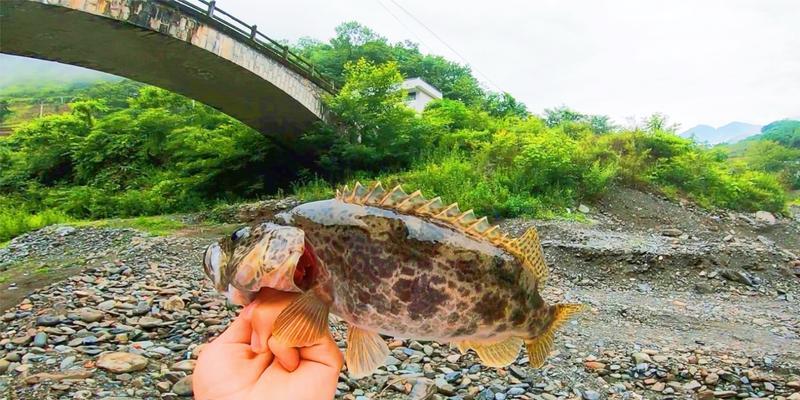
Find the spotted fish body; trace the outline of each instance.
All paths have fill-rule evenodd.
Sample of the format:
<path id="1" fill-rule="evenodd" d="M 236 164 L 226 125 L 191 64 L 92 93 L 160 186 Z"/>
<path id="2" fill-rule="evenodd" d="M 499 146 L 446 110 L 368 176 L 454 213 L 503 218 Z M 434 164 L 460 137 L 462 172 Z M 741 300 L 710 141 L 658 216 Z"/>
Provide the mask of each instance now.
<path id="1" fill-rule="evenodd" d="M 335 199 L 304 204 L 277 216 L 279 225 L 267 223 L 251 228 L 244 239 L 231 238 L 215 249 L 225 257 L 214 259 L 206 253 L 206 271 L 221 291 L 228 291 L 229 297 L 245 302 L 262 286 L 305 292 L 308 300 L 288 311 L 276 323 L 275 335 L 295 344 L 309 339 L 308 314 L 330 311 L 349 323 L 348 368 L 362 375 L 368 374 L 384 361 L 389 350 L 377 334 L 454 343 L 463 350 L 473 348 L 488 366 L 504 366 L 514 361 L 522 344 L 526 343 L 534 366 L 542 365 L 551 348 L 555 329 L 580 308 L 576 305 L 547 305 L 538 292 L 546 279 L 546 271 L 536 230 L 531 230 L 517 240 L 509 238 L 469 211 L 462 214 L 455 205 L 444 206 L 439 199 L 425 200 L 418 192 L 408 195 L 398 188 L 387 192 L 377 183 L 368 189 L 360 185 L 339 193 Z"/>

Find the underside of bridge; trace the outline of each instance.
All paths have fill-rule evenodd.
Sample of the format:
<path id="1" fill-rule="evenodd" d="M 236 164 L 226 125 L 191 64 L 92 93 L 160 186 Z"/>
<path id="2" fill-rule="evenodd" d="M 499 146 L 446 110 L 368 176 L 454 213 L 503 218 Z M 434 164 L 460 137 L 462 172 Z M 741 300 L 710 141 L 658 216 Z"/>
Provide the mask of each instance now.
<path id="1" fill-rule="evenodd" d="M 308 79 L 215 26 L 213 22 L 184 12 L 176 6 L 156 1 L 118 0 L 90 2 L 86 1 L 50 0 L 53 5 L 31 0 L 0 0 L 0 52 L 43 59 L 81 66 L 125 77 L 174 91 L 212 106 L 263 133 L 284 141 L 291 141 L 322 117 L 320 96 L 322 90 Z"/>

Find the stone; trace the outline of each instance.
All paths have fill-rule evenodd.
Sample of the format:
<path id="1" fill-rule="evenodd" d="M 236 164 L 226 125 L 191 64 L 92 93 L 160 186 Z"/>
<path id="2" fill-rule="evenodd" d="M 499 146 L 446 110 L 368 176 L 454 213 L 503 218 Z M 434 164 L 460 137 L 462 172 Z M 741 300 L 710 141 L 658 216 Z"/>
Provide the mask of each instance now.
<path id="1" fill-rule="evenodd" d="M 728 398 L 737 396 L 739 394 L 735 391 L 714 391 L 713 393 L 715 398 Z"/>
<path id="2" fill-rule="evenodd" d="M 172 383 L 168 381 L 161 381 L 156 384 L 156 389 L 157 387 L 158 391 L 163 393 L 166 392 L 170 391 L 172 387 Z"/>
<path id="3" fill-rule="evenodd" d="M 665 389 L 666 385 L 664 382 L 656 382 L 656 383 L 652 385 L 650 389 L 656 392 L 661 392 Z"/>
<path id="4" fill-rule="evenodd" d="M 638 352 L 633 354 L 632 353 L 632 358 L 637 365 L 639 364 L 646 363 L 650 363 L 652 362 L 651 357 L 646 353 L 642 352 Z"/>
<path id="5" fill-rule="evenodd" d="M 48 339 L 48 335 L 44 332 L 38 332 L 34 337 L 32 345 L 36 347 L 44 348 L 47 344 Z"/>
<path id="6" fill-rule="evenodd" d="M 687 391 L 694 391 L 698 389 L 702 386 L 698 381 L 694 380 L 691 381 L 683 385 L 683 389 Z"/>
<path id="7" fill-rule="evenodd" d="M 696 282 L 693 287 L 695 292 L 699 294 L 711 294 L 715 293 L 715 291 L 713 287 L 709 284 L 704 282 Z"/>
<path id="8" fill-rule="evenodd" d="M 602 363 L 603 362 L 592 361 L 588 361 L 584 363 L 584 366 L 589 370 L 602 370 L 606 368 L 606 364 Z"/>
<path id="9" fill-rule="evenodd" d="M 194 369 L 196 364 L 196 360 L 182 360 L 172 365 L 171 370 L 178 371 L 192 372 Z"/>
<path id="10" fill-rule="evenodd" d="M 174 294 L 173 296 L 166 300 L 162 305 L 162 309 L 169 311 L 177 311 L 185 309 L 185 304 L 182 298 Z"/>
<path id="11" fill-rule="evenodd" d="M 715 385 L 718 383 L 719 379 L 719 375 L 715 373 L 710 373 L 705 377 L 704 382 L 708 385 Z"/>
<path id="12" fill-rule="evenodd" d="M 63 237 L 66 236 L 73 234 L 76 230 L 77 229 L 71 226 L 61 226 L 55 229 L 55 233 L 59 236 Z"/>
<path id="13" fill-rule="evenodd" d="M 177 382 L 172 386 L 172 391 L 179 396 L 190 396 L 193 394 L 192 383 L 192 379 L 193 375 L 188 375 Z"/>
<path id="14" fill-rule="evenodd" d="M 587 206 L 583 204 L 580 204 L 578 208 L 578 211 L 584 214 L 588 214 L 590 212 L 590 208 Z"/>
<path id="15" fill-rule="evenodd" d="M 163 322 L 161 319 L 153 317 L 145 316 L 138 319 L 137 325 L 145 329 L 150 329 L 161 326 Z"/>
<path id="16" fill-rule="evenodd" d="M 513 365 L 512 365 L 508 368 L 512 375 L 519 379 L 527 379 L 528 375 L 527 371 L 523 368 L 519 366 Z"/>
<path id="17" fill-rule="evenodd" d="M 61 362 L 59 368 L 63 371 L 68 369 L 73 366 L 74 362 L 76 361 L 76 357 L 74 356 L 66 356 Z"/>
<path id="18" fill-rule="evenodd" d="M 96 306 L 101 310 L 108 311 L 114 308 L 116 304 L 117 303 L 113 300 L 109 300 L 102 302 Z"/>
<path id="19" fill-rule="evenodd" d="M 582 394 L 584 400 L 599 400 L 600 398 L 600 393 L 596 391 L 592 390 L 584 390 Z"/>
<path id="20" fill-rule="evenodd" d="M 102 312 L 96 310 L 88 309 L 85 309 L 78 311 L 77 315 L 80 320 L 84 322 L 89 323 L 97 322 L 103 319 L 104 315 Z"/>
<path id="21" fill-rule="evenodd" d="M 774 215 L 771 213 L 767 211 L 757 211 L 755 214 L 755 220 L 758 222 L 769 225 L 774 225 L 777 221 Z"/>
<path id="22" fill-rule="evenodd" d="M 724 270 L 720 273 L 722 277 L 730 281 L 741 283 L 750 286 L 754 286 L 753 282 L 748 276 L 745 272 L 741 271 L 728 270 Z"/>
<path id="23" fill-rule="evenodd" d="M 96 366 L 114 373 L 123 373 L 139 371 L 144 369 L 148 364 L 148 359 L 140 355 L 124 352 L 112 352 L 102 354 L 97 361 Z"/>
<path id="24" fill-rule="evenodd" d="M 60 317 L 48 314 L 37 317 L 36 322 L 36 326 L 50 327 L 58 325 L 61 321 Z"/>
<path id="25" fill-rule="evenodd" d="M 671 237 L 679 237 L 684 234 L 682 233 L 684 232 L 679 229 L 675 228 L 665 228 L 661 230 L 661 234 L 664 236 Z"/>
<path id="26" fill-rule="evenodd" d="M 8 369 L 9 369 L 11 362 L 5 359 L 0 359 L 0 375 L 5 374 Z"/>

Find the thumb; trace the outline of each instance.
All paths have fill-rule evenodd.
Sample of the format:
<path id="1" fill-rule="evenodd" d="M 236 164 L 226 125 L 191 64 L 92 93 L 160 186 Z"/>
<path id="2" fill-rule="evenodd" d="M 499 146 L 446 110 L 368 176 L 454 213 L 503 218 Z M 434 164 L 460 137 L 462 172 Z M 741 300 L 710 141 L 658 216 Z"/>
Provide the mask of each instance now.
<path id="1" fill-rule="evenodd" d="M 268 345 L 276 360 L 281 364 L 281 366 L 289 372 L 293 372 L 298 368 L 300 361 L 300 352 L 298 348 L 288 346 L 288 345 L 276 339 L 275 337 L 270 337 Z"/>

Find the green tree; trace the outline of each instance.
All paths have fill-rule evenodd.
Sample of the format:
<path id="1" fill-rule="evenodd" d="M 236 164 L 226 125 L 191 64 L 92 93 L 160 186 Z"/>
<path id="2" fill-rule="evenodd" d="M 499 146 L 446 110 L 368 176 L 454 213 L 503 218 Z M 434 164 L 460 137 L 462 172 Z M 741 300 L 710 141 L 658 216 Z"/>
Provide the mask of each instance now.
<path id="1" fill-rule="evenodd" d="M 491 93 L 487 95 L 484 107 L 491 116 L 498 117 L 509 117 L 526 118 L 530 115 L 525 104 L 518 101 L 511 95 L 506 92 L 501 93 Z"/>
<path id="2" fill-rule="evenodd" d="M 109 110 L 104 101 L 95 99 L 89 99 L 85 100 L 80 100 L 70 103 L 70 106 L 72 113 L 82 119 L 89 128 L 93 127 L 95 119 L 98 114 L 106 112 Z"/>
<path id="3" fill-rule="evenodd" d="M 7 116 L 11 114 L 11 111 L 9 107 L 9 103 L 8 100 L 2 99 L 0 99 L 0 122 L 2 122 Z"/>

